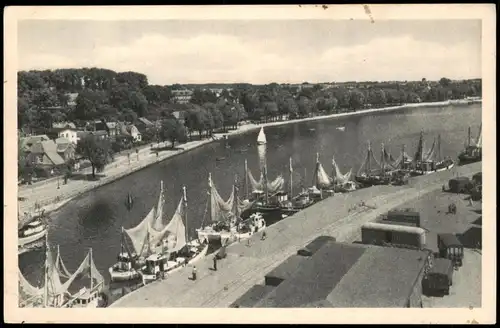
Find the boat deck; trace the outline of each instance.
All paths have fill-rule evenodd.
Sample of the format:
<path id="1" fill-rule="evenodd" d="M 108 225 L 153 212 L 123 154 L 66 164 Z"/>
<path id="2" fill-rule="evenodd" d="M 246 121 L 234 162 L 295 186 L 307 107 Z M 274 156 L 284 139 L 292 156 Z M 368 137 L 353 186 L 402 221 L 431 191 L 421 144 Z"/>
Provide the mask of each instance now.
<path id="1" fill-rule="evenodd" d="M 455 175 L 471 176 L 481 170 L 481 162 L 458 167 L 449 170 L 411 179 L 409 184 L 404 186 L 376 186 L 345 194 L 340 194 L 326 199 L 271 226 L 266 229 L 267 239 L 261 240 L 262 233 L 255 234 L 246 242 L 234 244 L 227 247 L 227 257 L 217 262 L 217 271 L 213 270 L 213 255 L 197 261 L 197 280 L 191 280 L 192 266 L 184 267 L 164 280 L 154 282 L 127 295 L 113 303 L 110 307 L 228 307 L 253 286 L 264 283 L 264 276 L 279 265 L 283 260 L 320 235 L 334 236 L 338 242 L 351 242 L 357 239 L 360 234 L 360 226 L 364 223 L 375 220 L 378 216 L 390 210 L 429 192 L 440 189 L 442 185 Z"/>

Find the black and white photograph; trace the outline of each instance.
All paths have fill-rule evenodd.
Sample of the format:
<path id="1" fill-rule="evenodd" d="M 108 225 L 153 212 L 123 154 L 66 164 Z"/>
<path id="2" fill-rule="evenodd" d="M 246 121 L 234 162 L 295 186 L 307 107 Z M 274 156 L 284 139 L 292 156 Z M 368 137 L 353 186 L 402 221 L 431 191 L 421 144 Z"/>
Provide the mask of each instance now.
<path id="1" fill-rule="evenodd" d="M 493 323 L 495 319 L 496 261 L 496 163 L 495 18 L 493 5 L 349 5 L 86 7 L 11 7 L 6 9 L 5 26 L 13 32 L 5 35 L 4 172 L 4 197 L 5 285 L 13 322 L 67 322 L 260 323 L 319 323 L 392 323 Z M 72 309 L 113 308 L 82 315 L 72 314 Z M 303 320 L 284 310 L 308 310 Z M 432 314 L 402 315 L 408 307 Z M 17 151 L 17 187 L 13 176 Z M 483 209 L 487 220 L 483 235 Z"/>

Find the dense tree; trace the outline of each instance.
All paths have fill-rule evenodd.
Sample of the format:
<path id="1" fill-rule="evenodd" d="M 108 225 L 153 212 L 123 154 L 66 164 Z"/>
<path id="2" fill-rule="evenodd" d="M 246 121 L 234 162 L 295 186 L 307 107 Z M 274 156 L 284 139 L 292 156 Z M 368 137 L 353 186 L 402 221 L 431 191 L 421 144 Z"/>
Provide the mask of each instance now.
<path id="1" fill-rule="evenodd" d="M 185 126 L 174 117 L 169 117 L 161 122 L 161 126 L 160 135 L 163 141 L 168 141 L 167 140 L 171 142 L 171 147 L 174 148 L 175 142 L 184 140 L 186 136 L 186 131 Z"/>
<path id="2" fill-rule="evenodd" d="M 93 135 L 89 135 L 84 138 L 78 142 L 76 152 L 91 163 L 92 171 L 92 175 L 94 179 L 96 172 L 100 172 L 104 171 L 106 165 L 109 163 L 112 149 L 110 143 L 107 139 L 99 139 Z"/>
<path id="3" fill-rule="evenodd" d="M 356 110 L 362 108 L 365 102 L 365 98 L 364 93 L 358 90 L 354 90 L 350 92 L 350 108 Z"/>

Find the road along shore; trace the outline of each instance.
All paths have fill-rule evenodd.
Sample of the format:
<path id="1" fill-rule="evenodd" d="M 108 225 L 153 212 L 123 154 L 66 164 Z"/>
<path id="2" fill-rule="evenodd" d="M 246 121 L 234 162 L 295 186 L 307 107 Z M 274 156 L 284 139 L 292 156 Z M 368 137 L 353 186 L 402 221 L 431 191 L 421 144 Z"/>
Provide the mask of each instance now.
<path id="1" fill-rule="evenodd" d="M 223 134 L 218 134 L 213 138 L 189 142 L 181 145 L 182 149 L 176 150 L 170 150 L 159 152 L 158 158 L 147 146 L 139 151 L 139 160 L 135 160 L 136 155 L 131 153 L 131 162 L 129 166 L 128 161 L 121 161 L 121 164 L 112 163 L 105 170 L 106 177 L 97 181 L 75 180 L 69 180 L 66 185 L 58 185 L 57 179 L 40 185 L 24 186 L 18 187 L 18 196 L 26 199 L 20 202 L 20 206 L 21 213 L 36 213 L 35 205 L 38 204 L 38 208 L 48 213 L 59 209 L 69 201 L 90 191 L 115 181 L 147 167 L 173 157 L 202 146 L 221 138 Z M 237 130 L 230 131 L 224 134 L 229 137 L 253 131 L 262 127 L 301 123 L 302 122 L 367 115 L 376 113 L 419 108 L 455 105 L 466 105 L 474 103 L 481 103 L 480 99 L 464 100 L 408 104 L 397 106 L 380 108 L 344 113 L 319 116 L 283 121 L 260 124 L 248 124 L 240 126 Z"/>
<path id="2" fill-rule="evenodd" d="M 349 194 L 337 194 L 275 224 L 266 229 L 267 239 L 261 240 L 261 233 L 252 236 L 248 247 L 246 242 L 230 245 L 227 249 L 227 258 L 219 262 L 217 271 L 211 270 L 213 263 L 211 255 L 196 263 L 198 279 L 196 281 L 190 280 L 192 267 L 188 266 L 170 275 L 164 280 L 154 282 L 128 294 L 115 302 L 109 307 L 201 307 L 212 308 L 227 307 L 254 285 L 263 283 L 265 274 L 280 264 L 280 262 L 320 235 L 329 235 L 334 237 L 340 242 L 353 242 L 359 237 L 361 225 L 394 208 L 428 193 L 439 189 L 454 176 L 471 176 L 481 170 L 481 162 L 455 167 L 450 170 L 414 178 L 405 186 L 377 186 L 360 190 Z"/>

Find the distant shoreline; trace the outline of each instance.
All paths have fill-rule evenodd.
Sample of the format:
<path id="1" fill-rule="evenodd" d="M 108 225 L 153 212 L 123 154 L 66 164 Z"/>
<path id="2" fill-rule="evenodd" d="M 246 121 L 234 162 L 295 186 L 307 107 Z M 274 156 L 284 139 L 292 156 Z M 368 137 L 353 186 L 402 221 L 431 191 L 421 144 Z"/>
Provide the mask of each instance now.
<path id="1" fill-rule="evenodd" d="M 441 106 L 462 105 L 471 105 L 477 103 L 482 103 L 482 99 L 472 99 L 468 100 L 463 99 L 459 100 L 451 100 L 439 102 L 429 102 L 405 104 L 397 106 L 386 107 L 371 109 L 361 110 L 353 112 L 338 113 L 325 115 L 317 115 L 319 116 L 301 118 L 283 121 L 262 123 L 258 124 L 248 124 L 240 126 L 237 130 L 230 131 L 226 133 L 220 134 L 229 136 L 242 134 L 252 130 L 258 129 L 262 127 L 274 126 L 298 123 L 304 122 L 337 118 L 356 116 L 364 115 L 382 112 L 388 112 L 398 110 Z"/>
<path id="2" fill-rule="evenodd" d="M 60 198 L 59 202 L 45 205 L 41 207 L 46 213 L 50 213 L 59 209 L 70 201 L 88 192 L 118 180 L 145 168 L 202 146 L 222 139 L 225 134 L 228 137 L 243 134 L 263 127 L 267 127 L 321 120 L 367 115 L 377 113 L 416 108 L 457 105 L 470 105 L 476 103 L 481 103 L 482 99 L 471 99 L 469 100 L 451 100 L 439 102 L 433 102 L 406 104 L 397 106 L 363 110 L 352 112 L 340 113 L 318 116 L 294 119 L 290 120 L 257 124 L 247 124 L 239 126 L 238 129 L 230 131 L 226 133 L 220 133 L 214 134 L 215 138 L 209 138 L 202 140 L 193 141 L 180 145 L 182 149 L 174 151 L 169 151 L 152 160 L 149 158 L 142 159 L 137 167 L 131 168 L 127 165 L 123 165 L 123 170 L 112 175 L 106 177 L 100 181 L 90 182 L 82 188 L 77 188 L 71 192 L 67 197 Z M 30 211 L 30 209 L 24 209 Z"/>

